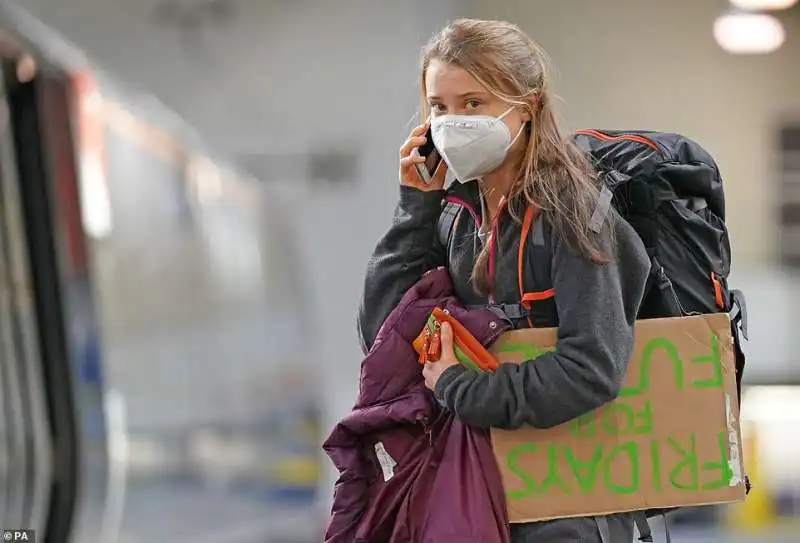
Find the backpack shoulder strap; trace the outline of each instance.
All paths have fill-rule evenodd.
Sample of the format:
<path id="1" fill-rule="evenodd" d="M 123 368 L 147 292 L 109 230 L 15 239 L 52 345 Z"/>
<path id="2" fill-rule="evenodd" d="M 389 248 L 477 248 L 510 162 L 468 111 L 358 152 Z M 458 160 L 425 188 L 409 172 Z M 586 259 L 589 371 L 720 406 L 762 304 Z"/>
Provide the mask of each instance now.
<path id="1" fill-rule="evenodd" d="M 553 297 L 554 292 L 552 287 L 551 270 L 552 255 L 545 236 L 543 215 L 530 205 L 525 212 L 522 224 L 517 261 L 518 283 L 520 298 L 523 306 L 528 306 L 532 302 Z M 532 274 L 535 283 L 540 290 L 536 292 L 530 292 L 525 289 L 526 264 L 530 261 L 533 267 Z M 529 249 L 533 253 L 528 257 Z"/>
<path id="2" fill-rule="evenodd" d="M 520 302 L 522 308 L 528 312 L 530 326 L 557 326 L 558 320 L 554 298 L 556 294 L 553 284 L 552 273 L 552 263 L 553 255 L 550 239 L 551 227 L 536 207 L 530 205 L 525 211 L 520 239 L 518 258 L 518 275 Z M 599 233 L 607 219 L 612 205 L 613 190 L 604 185 L 601 190 L 595 209 L 590 220 L 590 227 L 594 232 Z M 537 290 L 526 290 L 525 277 L 530 277 L 533 285 Z M 629 180 L 618 175 L 611 179 L 611 183 L 620 183 Z"/>
<path id="3" fill-rule="evenodd" d="M 448 248 L 450 243 L 451 236 L 454 224 L 459 211 L 459 204 L 447 200 L 442 210 L 437 223 L 437 238 L 442 247 Z"/>
<path id="4" fill-rule="evenodd" d="M 552 281 L 552 251 L 545 230 L 545 221 L 543 216 L 536 207 L 530 206 L 526 209 L 523 219 L 518 249 L 517 268 L 518 285 L 520 298 L 520 304 L 527 317 L 530 326 L 557 326 L 557 317 L 554 300 L 555 292 Z M 526 290 L 525 277 L 531 277 L 537 290 Z"/>

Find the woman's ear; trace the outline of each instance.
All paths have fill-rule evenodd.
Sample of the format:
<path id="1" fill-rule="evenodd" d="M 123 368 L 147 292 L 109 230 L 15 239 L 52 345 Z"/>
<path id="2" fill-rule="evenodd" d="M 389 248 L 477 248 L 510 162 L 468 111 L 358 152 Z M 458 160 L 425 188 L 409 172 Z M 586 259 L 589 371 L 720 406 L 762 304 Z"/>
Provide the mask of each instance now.
<path id="1" fill-rule="evenodd" d="M 529 123 L 532 119 L 532 110 L 535 105 L 527 104 L 521 108 L 521 118 L 523 123 Z"/>

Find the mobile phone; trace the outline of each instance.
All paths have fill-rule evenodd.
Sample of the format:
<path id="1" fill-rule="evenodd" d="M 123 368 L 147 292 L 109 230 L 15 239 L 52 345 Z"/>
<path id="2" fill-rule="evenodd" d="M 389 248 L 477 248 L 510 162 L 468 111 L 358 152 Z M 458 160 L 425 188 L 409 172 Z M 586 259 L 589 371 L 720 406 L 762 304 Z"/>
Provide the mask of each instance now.
<path id="1" fill-rule="evenodd" d="M 425 163 L 415 165 L 418 173 L 424 182 L 427 184 L 431 183 L 434 174 L 441 161 L 441 157 L 436 148 L 433 141 L 430 127 L 426 134 L 427 140 L 425 144 L 413 150 L 411 155 L 422 156 L 426 158 Z"/>

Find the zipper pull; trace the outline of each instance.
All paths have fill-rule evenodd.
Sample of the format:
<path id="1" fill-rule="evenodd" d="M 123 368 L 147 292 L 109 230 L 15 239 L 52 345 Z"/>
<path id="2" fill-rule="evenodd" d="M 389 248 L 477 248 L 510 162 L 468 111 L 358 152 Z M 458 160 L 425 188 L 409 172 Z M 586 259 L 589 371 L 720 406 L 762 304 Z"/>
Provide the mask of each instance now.
<path id="1" fill-rule="evenodd" d="M 430 362 L 437 362 L 441 356 L 441 336 L 439 323 L 437 322 L 434 327 L 434 329 L 430 335 L 430 337 L 426 351 L 426 359 Z"/>
<path id="2" fill-rule="evenodd" d="M 419 360 L 420 364 L 426 364 L 428 356 L 427 354 L 430 347 L 430 341 L 431 333 L 430 329 L 426 327 L 424 334 L 422 349 L 419 355 Z"/>

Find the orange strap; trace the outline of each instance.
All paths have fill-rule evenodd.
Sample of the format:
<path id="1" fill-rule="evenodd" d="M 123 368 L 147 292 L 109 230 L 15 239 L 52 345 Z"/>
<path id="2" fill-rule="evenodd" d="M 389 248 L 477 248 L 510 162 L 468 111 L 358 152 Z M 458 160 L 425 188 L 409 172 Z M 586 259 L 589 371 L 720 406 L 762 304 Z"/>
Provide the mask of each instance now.
<path id="1" fill-rule="evenodd" d="M 711 272 L 711 280 L 713 285 L 714 291 L 715 301 L 717 305 L 721 310 L 725 310 L 726 305 L 723 299 L 721 283 L 716 276 L 715 272 Z"/>
<path id="2" fill-rule="evenodd" d="M 542 301 L 548 299 L 553 298 L 555 294 L 555 288 L 551 288 L 545 291 L 535 292 L 530 292 L 524 293 L 521 298 L 522 304 L 526 308 L 530 306 L 530 302 Z"/>
<path id="3" fill-rule="evenodd" d="M 539 292 L 525 292 L 523 281 L 524 275 L 525 249 L 532 225 L 537 213 L 538 209 L 533 206 L 528 206 L 524 215 L 518 251 L 518 285 L 521 302 L 521 304 L 525 309 L 529 309 L 532 302 L 540 301 L 552 298 L 555 294 L 554 288 Z"/>

